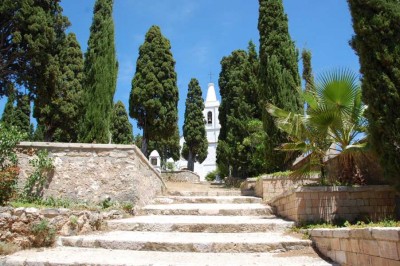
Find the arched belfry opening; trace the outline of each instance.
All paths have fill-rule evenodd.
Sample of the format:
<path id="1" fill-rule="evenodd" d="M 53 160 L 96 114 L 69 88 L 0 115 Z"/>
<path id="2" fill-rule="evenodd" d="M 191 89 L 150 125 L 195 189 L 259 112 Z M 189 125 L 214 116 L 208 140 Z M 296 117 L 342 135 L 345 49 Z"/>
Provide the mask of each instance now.
<path id="1" fill-rule="evenodd" d="M 212 113 L 210 110 L 207 114 L 207 124 L 212 124 Z"/>

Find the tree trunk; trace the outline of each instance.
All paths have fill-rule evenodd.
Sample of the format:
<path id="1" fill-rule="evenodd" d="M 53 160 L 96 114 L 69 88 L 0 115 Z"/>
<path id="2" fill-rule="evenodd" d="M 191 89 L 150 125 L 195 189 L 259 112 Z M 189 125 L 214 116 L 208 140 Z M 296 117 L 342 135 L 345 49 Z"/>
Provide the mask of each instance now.
<path id="1" fill-rule="evenodd" d="M 189 149 L 188 160 L 188 168 L 190 171 L 194 171 L 194 160 L 193 156 L 194 157 L 192 152 Z"/>
<path id="2" fill-rule="evenodd" d="M 148 143 L 147 136 L 146 138 L 145 134 L 143 134 L 142 143 L 142 145 L 141 150 L 145 157 L 146 156 L 147 158 L 147 153 Z"/>

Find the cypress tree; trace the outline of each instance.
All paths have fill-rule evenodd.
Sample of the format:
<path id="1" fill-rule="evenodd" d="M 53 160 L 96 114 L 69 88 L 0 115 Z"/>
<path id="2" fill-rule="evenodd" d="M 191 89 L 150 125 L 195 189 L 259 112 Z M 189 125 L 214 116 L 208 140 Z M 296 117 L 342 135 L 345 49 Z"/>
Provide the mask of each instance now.
<path id="1" fill-rule="evenodd" d="M 25 87 L 30 90 L 30 94 L 34 95 L 44 90 L 49 89 L 45 86 L 52 86 L 58 76 L 57 71 L 56 57 L 60 42 L 63 39 L 64 31 L 69 25 L 68 19 L 62 15 L 62 9 L 58 1 L 42 0 L 26 0 L 22 1 L 4 0 L 0 2 L 0 48 L 2 55 L 0 71 L 0 96 L 6 94 L 7 84 L 14 82 Z"/>
<path id="2" fill-rule="evenodd" d="M 303 49 L 302 53 L 303 69 L 302 77 L 305 83 L 305 91 L 313 91 L 314 89 L 315 84 L 314 83 L 314 79 L 311 62 L 312 56 L 311 51 L 306 49 Z"/>
<path id="3" fill-rule="evenodd" d="M 132 89 L 130 94 L 129 107 L 129 115 L 137 120 L 137 126 L 143 130 L 142 149 L 143 154 L 147 154 L 147 146 L 149 141 L 157 141 L 166 140 L 175 134 L 178 117 L 177 112 L 178 94 L 178 90 L 176 82 L 177 76 L 175 70 L 175 62 L 172 55 L 170 42 L 162 34 L 159 26 L 152 26 L 146 34 L 144 43 L 139 47 L 139 55 L 136 65 L 136 72 L 132 81 Z"/>
<path id="4" fill-rule="evenodd" d="M 44 125 L 44 133 L 46 141 L 76 142 L 78 134 L 78 124 L 81 117 L 82 103 L 82 95 L 83 59 L 81 49 L 76 39 L 75 34 L 69 33 L 60 45 L 56 62 L 58 69 L 56 74 L 60 76 L 52 86 L 46 86 L 47 90 L 40 90 L 40 94 L 36 97 L 35 102 L 34 116 L 40 124 Z"/>
<path id="5" fill-rule="evenodd" d="M 183 130 L 183 134 L 188 151 L 188 169 L 192 171 L 194 170 L 194 163 L 197 162 L 202 163 L 207 156 L 208 151 L 208 145 L 205 128 L 203 112 L 204 108 L 204 101 L 202 97 L 202 92 L 199 83 L 197 79 L 192 78 L 188 86 L 188 92 L 185 105 L 185 109 Z M 204 158 L 204 152 L 206 155 Z"/>
<path id="6" fill-rule="evenodd" d="M 369 141 L 376 152 L 384 170 L 385 175 L 395 183 L 400 189 L 400 180 L 399 176 L 400 168 L 400 110 L 398 106 L 400 105 L 400 4 L 399 0 L 348 0 L 352 17 L 355 35 L 351 41 L 351 45 L 358 55 L 360 63 L 362 76 L 362 87 L 363 101 L 369 106 L 365 113 L 368 120 Z"/>
<path id="7" fill-rule="evenodd" d="M 15 118 L 15 110 L 14 106 L 15 98 L 15 92 L 13 87 L 9 87 L 8 92 L 8 98 L 2 115 L 1 122 L 8 128 L 12 126 L 13 126 Z"/>
<path id="8" fill-rule="evenodd" d="M 112 143 L 121 144 L 132 144 L 133 142 L 133 134 L 132 125 L 129 121 L 128 115 L 125 108 L 124 104 L 120 101 L 118 101 L 114 106 L 113 114 L 111 124 L 112 139 Z"/>
<path id="9" fill-rule="evenodd" d="M 267 103 L 271 103 L 287 111 L 299 112 L 301 108 L 301 103 L 297 91 L 300 86 L 300 77 L 297 62 L 298 54 L 294 43 L 291 39 L 288 29 L 288 18 L 284 11 L 282 0 L 259 0 L 259 13 L 258 28 L 260 36 L 260 68 L 259 72 L 260 90 L 260 94 L 263 106 Z M 266 156 L 267 171 L 270 172 L 285 170 L 291 161 L 285 160 L 285 154 L 274 149 L 282 143 L 287 142 L 287 136 L 280 132 L 275 125 L 273 119 L 268 113 L 265 108 L 262 108 L 263 112 L 263 123 L 266 134 L 265 150 Z"/>
<path id="10" fill-rule="evenodd" d="M 257 77 L 258 63 L 258 58 L 254 44 L 250 41 L 248 52 L 241 50 L 233 51 L 230 56 L 223 58 L 221 62 L 222 69 L 220 74 L 219 83 L 221 98 L 222 99 L 219 111 L 219 118 L 221 127 L 217 149 L 217 161 L 220 171 L 225 175 L 230 175 L 243 178 L 252 175 L 256 175 L 264 170 L 262 166 L 262 158 L 256 159 L 262 154 L 255 151 L 259 144 L 256 145 L 251 136 L 258 130 L 262 130 L 262 128 L 253 126 L 255 120 L 259 121 L 261 114 L 258 103 Z"/>
<path id="11" fill-rule="evenodd" d="M 148 148 L 148 152 L 150 152 L 154 150 L 156 150 L 160 153 L 162 167 L 166 166 L 166 162 L 168 158 L 173 158 L 176 162 L 180 158 L 179 154 L 180 150 L 180 146 L 179 142 L 180 138 L 179 131 L 177 123 L 176 126 L 174 130 L 173 129 L 174 134 L 168 138 L 166 139 L 161 139 L 157 141 L 149 141 Z"/>
<path id="12" fill-rule="evenodd" d="M 77 142 L 78 138 L 80 120 L 83 115 L 83 101 L 82 103 L 83 91 L 82 85 L 83 77 L 83 67 L 84 63 L 81 48 L 74 33 L 69 33 L 66 38 L 63 48 L 60 53 L 61 79 L 62 77 L 55 99 L 51 102 L 53 126 L 57 128 L 52 141 L 69 142 Z"/>
<path id="13" fill-rule="evenodd" d="M 30 100 L 29 95 L 19 95 L 17 98 L 17 103 L 16 107 L 14 111 L 14 121 L 13 125 L 17 128 L 20 133 L 24 133 L 26 137 L 26 139 L 30 139 L 32 134 L 31 130 L 31 126 L 30 119 L 31 111 Z"/>
<path id="14" fill-rule="evenodd" d="M 91 25 L 87 51 L 85 55 L 84 70 L 84 83 L 85 95 L 84 100 L 85 112 L 82 123 L 79 137 L 80 141 L 87 143 L 95 142 L 98 143 L 109 143 L 111 134 L 110 129 L 110 119 L 113 107 L 113 100 L 116 87 L 116 83 L 118 68 L 118 64 L 116 58 L 114 39 L 114 24 L 112 16 L 113 6 L 113 0 L 97 0 L 95 3 L 93 20 Z"/>
<path id="15" fill-rule="evenodd" d="M 32 140 L 35 141 L 40 142 L 44 141 L 44 126 L 43 126 L 39 124 L 37 124 L 36 128 L 33 133 L 32 136 Z"/>

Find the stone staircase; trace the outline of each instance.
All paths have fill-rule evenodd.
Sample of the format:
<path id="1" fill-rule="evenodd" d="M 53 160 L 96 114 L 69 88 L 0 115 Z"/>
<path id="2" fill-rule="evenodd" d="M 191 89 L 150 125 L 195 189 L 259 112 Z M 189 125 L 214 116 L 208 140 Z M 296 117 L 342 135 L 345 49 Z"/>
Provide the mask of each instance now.
<path id="1" fill-rule="evenodd" d="M 294 224 L 275 217 L 270 207 L 265 205 L 257 198 L 240 196 L 237 191 L 212 191 L 208 192 L 175 192 L 171 195 L 156 198 L 152 205 L 145 206 L 141 211 L 141 215 L 126 219 L 108 221 L 109 231 L 89 235 L 68 237 L 60 237 L 56 248 L 23 251 L 5 258 L 0 265 L 12 266 L 21 265 L 25 266 L 86 265 L 94 266 L 145 265 L 263 265 L 333 265 L 321 259 L 312 249 L 310 241 L 290 235 L 286 230 Z"/>

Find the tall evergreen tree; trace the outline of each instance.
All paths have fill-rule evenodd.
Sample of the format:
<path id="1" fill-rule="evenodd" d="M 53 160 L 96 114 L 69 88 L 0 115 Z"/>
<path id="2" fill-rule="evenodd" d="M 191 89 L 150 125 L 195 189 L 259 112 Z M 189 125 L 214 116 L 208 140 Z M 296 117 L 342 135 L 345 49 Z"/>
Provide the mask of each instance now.
<path id="1" fill-rule="evenodd" d="M 222 102 L 219 111 L 219 119 L 221 127 L 217 149 L 217 163 L 219 168 L 223 175 L 232 175 L 236 177 L 246 177 L 257 174 L 263 170 L 262 164 L 262 160 L 255 158 L 261 154 L 256 152 L 256 148 L 260 144 L 255 142 L 252 136 L 258 130 L 262 130 L 262 128 L 254 126 L 256 120 L 260 121 L 261 114 L 258 102 L 257 77 L 258 63 L 258 59 L 254 44 L 250 41 L 248 53 L 242 50 L 236 50 L 229 56 L 222 59 L 221 64 L 222 68 L 219 79 L 219 84 Z"/>
<path id="2" fill-rule="evenodd" d="M 132 144 L 133 142 L 133 132 L 132 125 L 129 121 L 128 115 L 124 104 L 120 101 L 118 101 L 114 106 L 113 114 L 111 123 L 112 143 L 121 144 Z"/>
<path id="3" fill-rule="evenodd" d="M 183 134 L 188 150 L 188 169 L 192 171 L 194 170 L 194 163 L 197 162 L 201 163 L 205 160 L 207 156 L 198 156 L 200 155 L 207 154 L 208 145 L 205 128 L 203 112 L 204 106 L 204 101 L 202 97 L 202 92 L 199 83 L 197 79 L 192 78 L 188 86 L 188 92 L 186 100 L 185 109 L 183 130 Z"/>
<path id="4" fill-rule="evenodd" d="M 83 78 L 83 69 L 84 63 L 81 48 L 74 33 L 69 33 L 66 38 L 64 45 L 60 53 L 61 79 L 59 87 L 53 101 L 51 102 L 52 114 L 52 120 L 53 126 L 57 128 L 53 136 L 53 141 L 68 142 L 76 142 L 78 139 L 79 127 L 79 123 L 83 115 L 83 103 L 82 99 L 83 95 L 83 90 L 82 86 Z"/>
<path id="5" fill-rule="evenodd" d="M 109 143 L 111 134 L 110 129 L 110 119 L 113 107 L 113 100 L 116 87 L 116 83 L 118 68 L 114 40 L 114 24 L 112 15 L 113 7 L 113 0 L 96 0 L 94 8 L 94 16 L 90 30 L 90 34 L 87 51 L 85 55 L 84 70 L 84 83 L 85 94 L 84 98 L 85 114 L 82 123 L 79 137 L 80 141 L 88 143 L 94 142 L 99 143 Z"/>
<path id="6" fill-rule="evenodd" d="M 370 141 L 380 160 L 386 176 L 392 180 L 400 189 L 400 180 L 399 176 L 400 168 L 400 111 L 399 107 L 400 101 L 400 0 L 348 0 L 353 20 L 353 26 L 355 35 L 350 43 L 359 56 L 362 76 L 362 89 L 363 101 L 369 106 L 365 113 L 369 121 L 369 133 Z"/>
<path id="7" fill-rule="evenodd" d="M 15 116 L 15 110 L 14 106 L 15 98 L 15 92 L 14 88 L 9 86 L 8 91 L 8 98 L 2 115 L 1 122 L 8 128 L 14 124 Z"/>
<path id="8" fill-rule="evenodd" d="M 142 150 L 143 154 L 147 154 L 147 148 L 149 141 L 159 141 L 168 139 L 175 133 L 178 117 L 177 112 L 178 94 L 178 90 L 176 82 L 177 76 L 175 70 L 175 62 L 172 55 L 170 42 L 162 34 L 159 26 L 152 26 L 146 34 L 144 43 L 139 47 L 139 55 L 136 65 L 136 72 L 132 81 L 132 89 L 130 94 L 129 107 L 129 115 L 137 120 L 137 124 L 139 128 L 143 129 Z"/>
<path id="9" fill-rule="evenodd" d="M 285 110 L 297 112 L 301 109 L 301 103 L 297 91 L 301 84 L 297 61 L 298 57 L 298 53 L 288 31 L 288 18 L 284 11 L 282 0 L 259 0 L 259 13 L 258 28 L 260 36 L 260 69 L 259 73 L 260 89 L 262 99 L 263 111 L 263 122 L 266 133 L 266 140 L 265 144 L 267 171 L 272 172 L 286 169 L 290 161 L 285 160 L 285 154 L 274 149 L 282 143 L 287 142 L 287 136 L 278 130 L 270 114 L 266 111 L 265 104 L 271 103 Z"/>
<path id="10" fill-rule="evenodd" d="M 315 86 L 314 79 L 311 62 L 312 56 L 311 51 L 306 49 L 303 49 L 302 53 L 303 69 L 302 77 L 305 83 L 305 91 L 313 91 Z"/>
<path id="11" fill-rule="evenodd" d="M 18 130 L 20 133 L 24 133 L 26 137 L 26 139 L 30 139 L 32 134 L 31 130 L 32 126 L 30 122 L 31 108 L 30 103 L 31 103 L 29 95 L 24 94 L 26 95 L 18 95 L 17 99 L 17 103 L 16 107 L 14 111 L 14 125 Z"/>
<path id="12" fill-rule="evenodd" d="M 47 90 L 46 86 L 52 86 L 57 76 L 56 52 L 62 39 L 65 29 L 69 24 L 68 19 L 62 15 L 62 9 L 58 1 L 50 0 L 26 0 L 22 1 L 4 0 L 0 2 L 0 49 L 1 53 L 0 76 L 0 96 L 5 95 L 8 83 L 16 83 L 24 86 L 29 89 L 32 95 L 38 94 L 37 90 Z"/>
<path id="13" fill-rule="evenodd" d="M 177 124 L 176 125 L 176 126 L 174 130 L 173 129 L 174 134 L 168 138 L 166 139 L 161 139 L 157 141 L 149 141 L 148 146 L 148 151 L 149 153 L 154 150 L 158 151 L 161 158 L 161 163 L 163 168 L 164 166 L 165 168 L 167 159 L 170 158 L 174 159 L 175 161 L 179 160 L 180 156 L 179 157 L 180 147 L 179 141 L 180 139 L 179 130 Z"/>
<path id="14" fill-rule="evenodd" d="M 81 49 L 76 39 L 75 34 L 69 33 L 60 44 L 54 67 L 58 68 L 56 73 L 59 75 L 54 82 L 48 83 L 43 91 L 42 89 L 35 100 L 34 117 L 36 117 L 39 123 L 44 126 L 45 141 L 77 142 L 78 132 L 78 124 L 82 114 L 82 89 L 83 67 L 83 59 Z"/>

